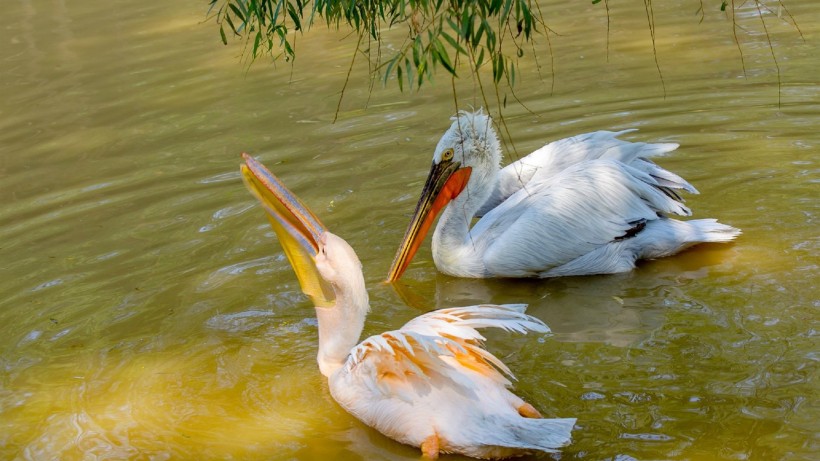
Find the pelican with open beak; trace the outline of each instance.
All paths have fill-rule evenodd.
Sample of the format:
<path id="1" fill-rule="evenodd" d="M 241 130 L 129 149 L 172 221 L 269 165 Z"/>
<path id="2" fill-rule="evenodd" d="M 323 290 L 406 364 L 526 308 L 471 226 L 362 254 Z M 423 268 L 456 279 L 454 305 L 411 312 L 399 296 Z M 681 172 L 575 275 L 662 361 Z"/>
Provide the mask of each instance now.
<path id="1" fill-rule="evenodd" d="M 711 219 L 682 221 L 669 218 L 670 214 L 691 215 L 678 192 L 698 193 L 693 186 L 679 176 L 660 167 L 645 157 L 663 154 L 677 148 L 677 144 L 651 144 L 622 141 L 616 137 L 626 132 L 599 131 L 553 142 L 502 169 L 500 144 L 490 117 L 479 111 L 458 113 L 434 150 L 433 163 L 415 210 L 388 274 L 388 282 L 397 280 L 405 271 L 439 212 L 441 216 L 432 238 L 432 256 L 438 270 L 451 276 L 476 278 L 499 277 L 547 277 L 625 272 L 634 268 L 636 260 L 668 256 L 701 242 L 726 242 L 735 238 L 741 231 Z M 473 226 L 475 216 L 482 216 Z"/>
<path id="2" fill-rule="evenodd" d="M 329 232 L 313 213 L 272 174 L 246 153 L 241 173 L 247 187 L 263 206 L 304 291 L 313 300 L 318 321 L 319 343 L 318 360 L 320 371 L 327 377 L 331 395 L 348 412 L 392 439 L 420 448 L 425 456 L 432 459 L 443 453 L 456 453 L 479 458 L 501 458 L 535 452 L 554 452 L 569 442 L 575 418 L 544 419 L 536 409 L 509 390 L 511 372 L 499 359 L 483 348 L 484 338 L 477 329 L 492 327 L 523 333 L 530 331 L 546 333 L 550 330 L 539 320 L 524 313 L 526 305 L 484 305 L 441 309 L 417 317 L 399 329 L 369 337 L 357 345 L 370 306 L 360 262 L 352 248 L 341 238 Z"/>

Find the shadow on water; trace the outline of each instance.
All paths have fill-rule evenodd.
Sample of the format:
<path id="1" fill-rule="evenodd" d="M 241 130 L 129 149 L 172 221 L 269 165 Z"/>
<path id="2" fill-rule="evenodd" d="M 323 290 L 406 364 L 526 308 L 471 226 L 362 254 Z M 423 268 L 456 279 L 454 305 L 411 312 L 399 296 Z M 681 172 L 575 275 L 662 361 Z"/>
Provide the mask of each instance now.
<path id="1" fill-rule="evenodd" d="M 698 303 L 685 295 L 687 286 L 709 276 L 712 268 L 730 264 L 725 260 L 731 251 L 731 245 L 703 244 L 672 258 L 654 261 L 642 261 L 635 271 L 619 274 L 543 279 L 466 279 L 449 277 L 433 270 L 415 271 L 411 275 L 389 285 L 401 303 L 423 312 L 448 307 L 490 303 L 500 304 L 521 302 L 528 304 L 528 312 L 547 323 L 558 341 L 599 342 L 623 347 L 639 342 L 663 323 L 666 310 L 672 307 Z M 433 279 L 411 279 L 420 273 Z"/>

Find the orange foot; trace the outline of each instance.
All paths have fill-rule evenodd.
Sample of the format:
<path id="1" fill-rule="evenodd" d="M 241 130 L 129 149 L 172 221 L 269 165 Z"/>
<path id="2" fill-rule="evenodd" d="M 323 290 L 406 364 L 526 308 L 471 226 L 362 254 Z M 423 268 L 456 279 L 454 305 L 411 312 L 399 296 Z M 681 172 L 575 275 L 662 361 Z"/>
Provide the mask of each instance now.
<path id="1" fill-rule="evenodd" d="M 542 415 L 530 404 L 525 402 L 517 409 L 520 415 L 527 418 L 542 418 Z"/>
<path id="2" fill-rule="evenodd" d="M 433 434 L 427 438 L 423 441 L 420 447 L 424 457 L 434 460 L 438 458 L 439 454 L 439 440 L 437 435 Z"/>

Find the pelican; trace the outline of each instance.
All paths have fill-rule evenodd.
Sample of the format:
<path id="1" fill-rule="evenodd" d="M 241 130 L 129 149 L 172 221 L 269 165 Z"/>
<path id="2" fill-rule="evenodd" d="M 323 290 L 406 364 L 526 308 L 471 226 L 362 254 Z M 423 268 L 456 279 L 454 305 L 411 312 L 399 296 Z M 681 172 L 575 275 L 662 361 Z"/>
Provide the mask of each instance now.
<path id="1" fill-rule="evenodd" d="M 575 418 L 544 419 L 534 407 L 508 390 L 512 373 L 499 359 L 483 348 L 484 338 L 477 329 L 491 327 L 522 333 L 529 331 L 546 333 L 550 330 L 539 320 L 524 313 L 525 305 L 486 305 L 450 308 L 433 311 L 415 318 L 399 329 L 370 337 L 356 345 L 362 331 L 369 304 L 360 261 L 352 248 L 341 238 L 329 232 L 319 220 L 283 183 L 252 157 L 245 154 L 241 170 L 246 186 L 263 206 L 304 291 L 313 301 L 318 321 L 319 343 L 317 359 L 321 373 L 327 378 L 331 396 L 349 413 L 394 440 L 420 448 L 424 456 L 434 459 L 441 453 L 457 453 L 478 458 L 501 458 L 535 452 L 554 452 L 569 442 Z"/>
<path id="2" fill-rule="evenodd" d="M 388 281 L 397 280 L 405 271 L 439 212 L 443 211 L 432 238 L 433 259 L 439 271 L 457 277 L 548 277 L 626 272 L 634 268 L 636 260 L 666 257 L 701 242 L 726 242 L 735 238 L 741 231 L 711 219 L 682 221 L 669 218 L 667 214 L 692 215 L 677 192 L 697 193 L 696 189 L 679 176 L 660 167 L 645 157 L 673 151 L 678 144 L 651 144 L 625 142 L 616 137 L 632 130 L 616 132 L 600 131 L 553 142 L 500 170 L 501 149 L 491 118 L 480 110 L 472 113 L 462 111 L 452 118 L 453 123 L 437 144 L 431 168 L 414 213 L 388 275 Z M 471 227 L 474 216 L 482 217 Z"/>

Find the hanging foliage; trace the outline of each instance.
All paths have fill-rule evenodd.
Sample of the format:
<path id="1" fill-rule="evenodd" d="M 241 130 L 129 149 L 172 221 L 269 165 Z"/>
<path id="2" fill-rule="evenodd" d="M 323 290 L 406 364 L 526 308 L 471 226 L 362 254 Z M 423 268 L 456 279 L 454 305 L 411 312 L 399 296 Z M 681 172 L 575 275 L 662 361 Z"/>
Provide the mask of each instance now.
<path id="1" fill-rule="evenodd" d="M 372 45 L 367 48 L 374 61 L 374 68 L 385 82 L 394 75 L 401 89 L 420 86 L 431 78 L 438 67 L 457 78 L 458 59 L 465 57 L 472 71 L 487 65 L 491 68 L 493 81 L 497 83 L 504 79 L 514 83 L 518 59 L 526 55 L 524 46 L 537 33 L 546 33 L 548 29 L 534 3 L 527 0 L 452 0 L 367 0 L 361 1 L 313 0 L 210 0 L 210 7 L 215 16 L 223 43 L 227 44 L 229 34 L 248 40 L 248 55 L 253 59 L 265 55 L 291 62 L 295 57 L 294 36 L 289 32 L 308 30 L 316 21 L 336 27 L 349 26 L 359 35 L 360 43 L 365 39 Z M 407 34 L 400 48 L 382 57 L 381 32 L 405 27 Z"/>
<path id="2" fill-rule="evenodd" d="M 210 0 L 209 14 L 215 19 L 223 43 L 227 44 L 230 35 L 246 42 L 246 54 L 252 61 L 265 55 L 291 62 L 296 58 L 295 32 L 303 32 L 311 28 L 316 21 L 331 27 L 352 29 L 359 39 L 351 59 L 351 69 L 358 53 L 368 56 L 373 78 L 380 77 L 385 83 L 394 76 L 400 88 L 417 88 L 432 79 L 437 69 L 442 69 L 454 78 L 465 68 L 476 77 L 483 94 L 479 70 L 487 68 L 497 93 L 499 83 L 504 81 L 511 89 L 515 83 L 519 60 L 527 55 L 526 49 L 533 50 L 536 37 L 543 37 L 549 42 L 551 33 L 536 2 L 532 0 Z M 796 22 L 781 0 L 750 0 L 763 26 L 778 78 L 778 92 L 780 88 L 780 69 L 763 16 L 768 13 L 789 23 L 803 36 Z M 725 12 L 745 71 L 742 48 L 736 33 L 740 27 L 736 22 L 735 11 L 747 3 L 716 0 L 712 8 Z M 655 63 L 665 93 L 664 78 L 655 47 L 655 24 L 652 0 L 642 0 L 645 7 Z M 391 47 L 382 47 L 382 34 L 399 29 L 407 33 L 399 36 L 400 46 L 391 34 Z M 588 0 L 606 9 L 607 18 L 607 38 L 609 34 L 609 4 L 607 0 Z M 702 0 L 697 12 L 702 19 L 705 6 Z"/>

